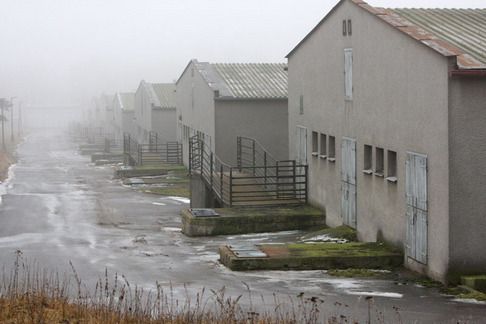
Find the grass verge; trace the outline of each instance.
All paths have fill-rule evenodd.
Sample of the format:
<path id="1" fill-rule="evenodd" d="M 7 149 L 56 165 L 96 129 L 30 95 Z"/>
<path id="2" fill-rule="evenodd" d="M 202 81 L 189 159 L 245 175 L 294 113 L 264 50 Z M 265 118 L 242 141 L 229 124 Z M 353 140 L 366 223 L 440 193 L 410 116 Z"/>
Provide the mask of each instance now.
<path id="1" fill-rule="evenodd" d="M 318 297 L 300 294 L 296 297 L 289 297 L 283 301 L 274 295 L 273 305 L 266 310 L 258 309 L 253 305 L 250 287 L 244 283 L 249 301 L 246 306 L 241 303 L 242 295 L 235 297 L 227 295 L 225 289 L 208 291 L 204 288 L 192 296 L 184 286 L 186 298 L 182 301 L 175 298 L 172 286 L 164 287 L 157 283 L 155 289 L 147 291 L 131 285 L 124 276 L 115 275 L 113 279 L 105 270 L 105 278 L 99 279 L 93 292 L 90 292 L 82 282 L 72 264 L 72 275 L 66 275 L 45 271 L 27 265 L 23 262 L 20 251 L 18 251 L 12 272 L 4 271 L 0 285 L 0 323 L 102 323 L 107 324 L 122 323 L 166 323 L 183 324 L 187 323 L 214 324 L 232 323 L 237 324 L 249 323 L 268 324 L 279 323 L 286 324 L 309 323 L 358 323 L 356 319 L 343 315 L 338 315 L 334 310 L 329 315 L 320 310 L 325 301 Z M 255 305 L 268 304 L 262 298 Z"/>

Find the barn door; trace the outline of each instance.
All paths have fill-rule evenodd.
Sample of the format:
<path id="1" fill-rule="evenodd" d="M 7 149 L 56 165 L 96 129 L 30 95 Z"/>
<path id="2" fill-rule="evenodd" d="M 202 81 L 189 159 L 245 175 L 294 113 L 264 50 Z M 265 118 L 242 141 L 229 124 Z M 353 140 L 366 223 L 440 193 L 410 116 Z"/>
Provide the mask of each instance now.
<path id="1" fill-rule="evenodd" d="M 296 150 L 297 154 L 296 159 L 296 163 L 299 165 L 303 165 L 307 164 L 307 128 L 301 126 L 297 126 Z"/>
<path id="2" fill-rule="evenodd" d="M 427 238 L 428 224 L 427 177 L 427 156 L 414 153 L 407 153 L 406 166 L 406 213 L 407 223 L 406 248 L 407 256 L 423 264 L 427 264 Z"/>
<path id="3" fill-rule="evenodd" d="M 356 140 L 348 138 L 343 138 L 341 148 L 342 155 L 341 178 L 342 189 L 341 206 L 341 215 L 342 215 L 344 224 L 354 228 L 357 228 L 357 220 L 356 213 L 357 209 L 356 202 L 356 197 L 357 193 L 356 188 Z"/>

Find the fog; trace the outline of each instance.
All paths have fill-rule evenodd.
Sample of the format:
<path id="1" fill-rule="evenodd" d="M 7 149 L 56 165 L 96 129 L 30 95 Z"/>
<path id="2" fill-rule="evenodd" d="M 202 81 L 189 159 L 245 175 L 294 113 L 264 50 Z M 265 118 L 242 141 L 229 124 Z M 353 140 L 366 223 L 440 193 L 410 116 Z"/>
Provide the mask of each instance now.
<path id="1" fill-rule="evenodd" d="M 325 15 L 338 1 L 316 0 L 257 0 L 234 1 L 228 0 L 68 0 L 1 0 L 2 16 L 0 23 L 0 97 L 15 96 L 26 105 L 42 106 L 51 105 L 90 105 L 92 96 L 119 91 L 134 91 L 141 79 L 153 82 L 170 82 L 176 80 L 190 59 L 196 58 L 202 61 L 221 62 L 285 62 L 285 56 Z M 484 0 L 453 1 L 449 0 L 429 0 L 426 4 L 430 7 L 484 7 Z M 424 1 L 377 1 L 369 1 L 372 5 L 390 7 L 423 7 Z"/>

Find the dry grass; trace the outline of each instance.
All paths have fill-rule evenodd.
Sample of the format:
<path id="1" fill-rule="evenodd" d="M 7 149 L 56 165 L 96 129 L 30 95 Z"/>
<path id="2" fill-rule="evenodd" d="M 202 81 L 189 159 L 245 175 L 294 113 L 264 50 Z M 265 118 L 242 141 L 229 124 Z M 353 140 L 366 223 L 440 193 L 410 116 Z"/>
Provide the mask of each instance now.
<path id="1" fill-rule="evenodd" d="M 8 170 L 11 164 L 15 162 L 15 160 L 13 156 L 7 152 L 0 151 L 0 181 L 3 181 L 7 178 L 8 174 Z"/>
<path id="2" fill-rule="evenodd" d="M 274 297 L 274 307 L 270 311 L 258 312 L 254 308 L 251 293 L 248 285 L 249 306 L 242 306 L 240 302 L 242 295 L 235 298 L 226 295 L 224 288 L 218 291 L 203 289 L 191 298 L 186 290 L 186 298 L 182 302 L 174 297 L 172 287 L 165 288 L 158 284 L 155 291 L 146 292 L 136 287 L 131 287 L 125 277 L 116 275 L 111 281 L 108 274 L 105 270 L 105 278 L 99 280 L 93 293 L 89 293 L 87 288 L 83 285 L 72 265 L 72 274 L 60 276 L 58 273 L 43 271 L 35 266 L 29 266 L 24 263 L 19 250 L 12 271 L 4 271 L 0 288 L 0 323 L 102 323 L 106 324 L 117 323 L 172 323 L 176 324 L 189 323 L 211 324 L 242 323 L 268 324 L 273 323 L 293 324 L 302 323 L 358 323 L 343 316 L 324 316 L 319 310 L 324 301 L 316 297 L 306 297 L 302 294 L 283 303 Z M 257 303 L 264 303 L 263 299 Z M 376 323 L 383 323 L 379 319 Z"/>

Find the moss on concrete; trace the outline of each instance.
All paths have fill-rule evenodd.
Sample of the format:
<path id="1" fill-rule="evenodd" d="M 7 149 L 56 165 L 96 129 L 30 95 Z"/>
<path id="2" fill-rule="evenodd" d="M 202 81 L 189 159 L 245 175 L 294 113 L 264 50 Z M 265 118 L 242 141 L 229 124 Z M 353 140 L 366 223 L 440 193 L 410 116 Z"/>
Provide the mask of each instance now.
<path id="1" fill-rule="evenodd" d="M 159 188 L 154 188 L 144 189 L 141 191 L 148 193 L 166 196 L 173 196 L 189 198 L 189 191 L 188 187 L 183 188 L 185 187 L 169 186 L 171 187 Z"/>
<path id="2" fill-rule="evenodd" d="M 296 243 L 288 244 L 287 247 L 291 256 L 302 257 L 313 257 L 317 256 L 321 257 L 332 256 L 376 256 L 389 255 L 391 251 L 384 243 L 373 243 L 351 242 L 349 243 L 340 244 L 332 243 Z"/>
<path id="3" fill-rule="evenodd" d="M 441 293 L 460 299 L 474 299 L 478 301 L 486 301 L 486 293 L 481 292 L 467 287 L 465 286 L 456 286 L 452 287 L 443 287 L 440 289 Z"/>
<path id="4" fill-rule="evenodd" d="M 325 226 L 325 216 L 321 210 L 308 206 L 296 206 L 294 207 L 263 207 L 241 208 L 218 208 L 214 210 L 221 216 L 215 217 L 193 217 L 189 210 L 183 210 L 181 214 L 183 224 L 182 229 L 183 233 L 189 236 L 202 236 L 223 235 L 280 231 L 287 230 L 301 230 Z"/>
<path id="5" fill-rule="evenodd" d="M 461 282 L 462 284 L 471 288 L 482 292 L 486 292 L 486 275 L 470 275 L 468 276 L 462 276 L 461 278 Z"/>
<path id="6" fill-rule="evenodd" d="M 157 165 L 153 165 L 139 166 L 128 168 L 124 167 L 115 169 L 114 178 L 144 177 L 142 176 L 153 176 L 166 175 L 172 172 L 175 174 L 181 174 L 185 176 L 188 174 L 187 170 L 184 166 L 180 165 L 166 164 L 161 164 Z"/>
<path id="7" fill-rule="evenodd" d="M 272 245 L 268 244 L 259 246 L 260 250 L 266 253 L 268 257 L 262 258 L 250 258 L 238 257 L 226 246 L 220 247 L 220 258 L 222 263 L 233 270 L 245 271 L 248 270 L 303 270 L 334 269 L 347 269 L 351 268 L 364 269 L 388 269 L 397 267 L 402 265 L 403 261 L 403 256 L 395 251 L 389 250 L 384 244 L 376 243 L 362 243 L 354 242 L 341 244 L 329 243 Z"/>
<path id="8" fill-rule="evenodd" d="M 486 301 L 486 293 L 481 292 L 477 291 L 468 291 L 470 292 L 465 292 L 458 295 L 457 298 L 462 299 L 473 299 L 479 301 Z"/>
<path id="9" fill-rule="evenodd" d="M 377 271 L 372 269 L 364 269 L 360 268 L 354 269 L 355 268 L 350 268 L 348 269 L 331 269 L 327 271 L 327 274 L 337 277 L 360 278 L 382 278 L 390 276 L 390 272 Z"/>
<path id="10" fill-rule="evenodd" d="M 150 187 L 142 186 L 141 189 L 143 192 L 160 195 L 169 196 L 175 196 L 188 198 L 190 197 L 189 182 L 187 171 L 185 168 L 174 168 L 173 170 L 169 170 L 167 174 L 162 176 L 159 178 L 152 178 L 142 179 L 144 182 L 144 184 L 153 185 L 164 185 L 161 187 Z"/>

